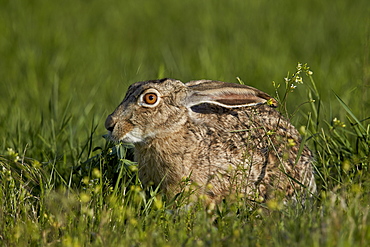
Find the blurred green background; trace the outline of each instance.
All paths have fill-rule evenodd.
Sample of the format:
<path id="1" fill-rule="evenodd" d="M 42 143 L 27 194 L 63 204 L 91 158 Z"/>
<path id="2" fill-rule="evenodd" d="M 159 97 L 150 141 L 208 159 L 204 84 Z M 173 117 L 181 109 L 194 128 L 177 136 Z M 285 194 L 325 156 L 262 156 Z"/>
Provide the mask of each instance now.
<path id="1" fill-rule="evenodd" d="M 10 148 L 41 160 L 64 160 L 64 164 L 74 162 L 80 159 L 86 143 L 92 135 L 95 145 L 103 145 L 104 119 L 121 101 L 128 86 L 135 81 L 153 79 L 160 77 L 170 77 L 186 81 L 193 79 L 211 79 L 235 82 L 238 76 L 247 84 L 274 95 L 273 81 L 282 83 L 288 71 L 294 72 L 297 62 L 308 63 L 314 73 L 314 78 L 324 105 L 323 113 L 327 122 L 334 117 L 345 118 L 345 114 L 333 94 L 338 94 L 360 118 L 369 117 L 370 54 L 370 4 L 368 0 L 304 1 L 231 0 L 227 1 L 207 0 L 172 1 L 168 0 L 147 1 L 81 0 L 50 1 L 46 0 L 0 0 L 0 115 L 1 151 Z M 300 84 L 288 101 L 292 111 L 307 99 L 308 88 Z M 303 108 L 303 116 L 308 110 Z"/>

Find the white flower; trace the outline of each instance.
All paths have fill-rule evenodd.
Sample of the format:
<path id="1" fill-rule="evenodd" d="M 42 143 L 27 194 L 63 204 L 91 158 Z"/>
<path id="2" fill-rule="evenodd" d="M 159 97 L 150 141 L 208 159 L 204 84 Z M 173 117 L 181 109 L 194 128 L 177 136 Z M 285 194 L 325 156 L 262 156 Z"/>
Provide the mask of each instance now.
<path id="1" fill-rule="evenodd" d="M 302 67 L 302 64 L 300 63 L 298 63 L 297 68 L 298 71 L 300 71 Z"/>
<path id="2" fill-rule="evenodd" d="M 303 78 L 298 76 L 295 78 L 295 82 L 299 84 L 302 84 L 303 82 Z"/>

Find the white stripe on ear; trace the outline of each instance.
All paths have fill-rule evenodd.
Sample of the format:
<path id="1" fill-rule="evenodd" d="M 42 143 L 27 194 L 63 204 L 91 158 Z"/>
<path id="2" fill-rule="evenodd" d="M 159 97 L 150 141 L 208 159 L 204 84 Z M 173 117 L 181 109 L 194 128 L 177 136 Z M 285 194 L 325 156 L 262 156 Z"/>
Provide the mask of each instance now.
<path id="1" fill-rule="evenodd" d="M 227 108 L 234 108 L 252 106 L 262 104 L 267 104 L 272 107 L 277 107 L 278 104 L 277 101 L 267 94 L 259 90 L 249 86 L 232 83 L 221 82 L 217 81 L 202 80 L 198 81 L 192 81 L 186 84 L 192 92 L 187 98 L 186 102 L 186 106 L 190 107 L 204 103 L 208 103 L 218 105 Z"/>
<path id="2" fill-rule="evenodd" d="M 254 101 L 247 103 L 247 101 L 243 103 L 242 104 L 241 100 L 239 104 L 235 104 L 236 102 L 235 100 L 234 103 L 226 103 L 230 100 L 224 98 L 214 97 L 210 97 L 206 95 L 198 95 L 194 94 L 187 98 L 186 107 L 190 107 L 204 103 L 206 103 L 218 105 L 227 108 L 237 108 L 242 107 L 253 106 L 263 104 L 265 104 L 268 100 Z"/>

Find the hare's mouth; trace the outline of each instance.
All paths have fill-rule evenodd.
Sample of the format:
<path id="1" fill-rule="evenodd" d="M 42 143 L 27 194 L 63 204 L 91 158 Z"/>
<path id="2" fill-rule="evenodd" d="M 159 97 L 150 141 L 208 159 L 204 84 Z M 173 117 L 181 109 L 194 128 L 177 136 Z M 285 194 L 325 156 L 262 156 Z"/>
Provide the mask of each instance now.
<path id="1" fill-rule="evenodd" d="M 142 139 L 143 134 L 141 130 L 133 125 L 130 121 L 119 119 L 112 114 L 107 117 L 105 124 L 105 126 L 108 131 L 108 136 L 112 141 L 117 142 L 136 143 L 143 142 L 143 137 Z"/>
<path id="2" fill-rule="evenodd" d="M 111 131 L 108 131 L 108 135 L 111 140 L 115 142 L 134 143 L 140 143 L 144 141 L 142 137 L 141 132 L 134 129 L 128 132 L 123 134 L 123 135 L 116 130 L 116 128 Z"/>

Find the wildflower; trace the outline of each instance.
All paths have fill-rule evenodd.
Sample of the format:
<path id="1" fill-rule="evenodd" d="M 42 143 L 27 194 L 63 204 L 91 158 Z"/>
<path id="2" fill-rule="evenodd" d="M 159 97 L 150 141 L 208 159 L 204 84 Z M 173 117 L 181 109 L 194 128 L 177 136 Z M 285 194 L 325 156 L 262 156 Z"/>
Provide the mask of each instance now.
<path id="1" fill-rule="evenodd" d="M 96 178 L 100 178 L 101 177 L 101 173 L 99 169 L 95 168 L 94 168 L 92 172 L 93 176 Z"/>
<path id="2" fill-rule="evenodd" d="M 341 121 L 336 118 L 334 118 L 333 121 L 333 125 L 336 127 L 342 127 L 342 128 L 346 127 L 345 123 Z"/>
<path id="3" fill-rule="evenodd" d="M 302 69 L 302 63 L 298 63 L 297 67 L 297 71 L 301 71 Z"/>
<path id="4" fill-rule="evenodd" d="M 161 197 L 160 196 L 156 196 L 155 198 L 154 196 L 154 204 L 155 208 L 160 209 L 164 208 L 163 207 L 163 202 Z"/>
<path id="5" fill-rule="evenodd" d="M 80 201 L 84 203 L 85 203 L 89 202 L 91 198 L 90 195 L 89 195 L 86 193 L 82 192 L 81 194 L 80 192 Z"/>
<path id="6" fill-rule="evenodd" d="M 345 160 L 342 162 L 342 166 L 343 170 L 347 172 L 348 171 L 351 169 L 351 164 L 349 160 Z"/>
<path id="7" fill-rule="evenodd" d="M 275 134 L 276 132 L 272 130 L 270 130 L 266 132 L 266 135 L 270 136 Z"/>
<path id="8" fill-rule="evenodd" d="M 278 200 L 274 199 L 271 200 L 267 201 L 267 203 L 266 203 L 268 208 L 271 210 L 280 210 L 282 207 L 281 201 L 280 203 Z"/>
<path id="9" fill-rule="evenodd" d="M 294 140 L 292 139 L 288 139 L 288 146 L 295 146 L 296 144 Z"/>
<path id="10" fill-rule="evenodd" d="M 295 82 L 299 84 L 303 84 L 303 78 L 299 76 L 296 76 L 295 81 Z"/>
<path id="11" fill-rule="evenodd" d="M 272 99 L 267 100 L 266 104 L 270 106 L 275 106 L 276 108 L 276 101 L 275 100 L 271 98 Z"/>
<path id="12" fill-rule="evenodd" d="M 7 148 L 7 150 L 6 155 L 12 158 L 14 162 L 18 162 L 16 161 L 20 160 L 19 154 L 16 152 L 11 148 Z"/>
<path id="13" fill-rule="evenodd" d="M 140 186 L 132 185 L 130 188 L 131 191 L 137 192 L 137 193 L 141 191 L 141 187 Z"/>

